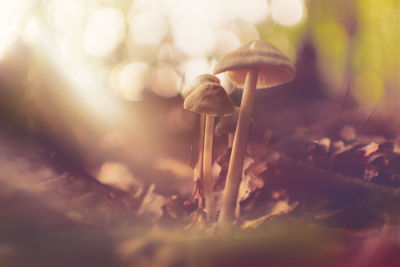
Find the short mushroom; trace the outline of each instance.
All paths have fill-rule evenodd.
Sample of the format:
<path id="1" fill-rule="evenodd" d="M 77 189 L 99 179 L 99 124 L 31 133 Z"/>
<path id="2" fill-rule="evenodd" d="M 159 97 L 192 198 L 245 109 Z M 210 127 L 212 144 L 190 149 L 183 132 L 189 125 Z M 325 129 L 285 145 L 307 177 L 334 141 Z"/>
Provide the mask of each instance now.
<path id="1" fill-rule="evenodd" d="M 208 223 L 216 220 L 216 208 L 213 190 L 213 185 L 211 172 L 212 162 L 212 149 L 214 126 L 215 116 L 226 116 L 232 114 L 234 111 L 234 106 L 232 101 L 222 86 L 218 83 L 213 82 L 209 82 L 202 85 L 187 96 L 184 102 L 184 108 L 197 113 L 204 114 L 206 118 L 205 127 L 204 149 L 203 158 L 203 180 L 205 204 Z"/>
<path id="2" fill-rule="evenodd" d="M 198 188 L 198 181 L 201 181 L 203 176 L 203 160 L 204 142 L 205 120 L 205 114 L 200 114 L 200 130 L 199 141 L 198 156 L 194 171 L 194 181 L 196 185 L 192 199 L 196 196 Z M 202 74 L 192 81 L 186 89 L 182 92 L 182 96 L 185 100 L 188 95 L 189 95 L 195 90 L 205 83 L 210 82 L 220 83 L 220 80 L 215 76 L 211 74 Z M 201 207 L 201 202 L 199 198 L 199 204 Z"/>
<path id="3" fill-rule="evenodd" d="M 258 40 L 247 43 L 236 50 L 224 56 L 216 66 L 214 72 L 216 74 L 227 71 L 228 77 L 231 81 L 239 87 L 244 88 L 238 121 L 234 139 L 228 172 L 222 203 L 221 211 L 218 223 L 222 227 L 230 227 L 234 218 L 234 214 L 242 173 L 247 144 L 251 113 L 253 109 L 256 88 L 267 88 L 290 82 L 295 76 L 295 68 L 288 58 L 275 47 L 271 44 L 265 41 Z"/>
<path id="4" fill-rule="evenodd" d="M 186 99 L 186 97 L 190 94 L 200 86 L 207 82 L 212 82 L 220 84 L 220 80 L 215 76 L 211 74 L 201 74 L 192 81 L 187 88 L 183 90 L 182 95 L 183 98 Z"/>
<path id="5" fill-rule="evenodd" d="M 235 106 L 235 109 L 233 114 L 229 116 L 223 117 L 220 119 L 216 125 L 215 130 L 215 134 L 218 136 L 225 135 L 225 133 L 228 137 L 228 148 L 231 148 L 233 144 L 233 138 L 236 127 L 239 112 L 240 108 Z"/>

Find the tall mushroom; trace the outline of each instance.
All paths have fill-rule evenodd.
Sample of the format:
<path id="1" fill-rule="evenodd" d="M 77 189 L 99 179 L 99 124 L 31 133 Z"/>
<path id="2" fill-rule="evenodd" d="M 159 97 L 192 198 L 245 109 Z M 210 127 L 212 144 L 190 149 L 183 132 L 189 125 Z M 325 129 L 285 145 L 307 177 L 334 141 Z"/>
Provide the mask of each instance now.
<path id="1" fill-rule="evenodd" d="M 228 148 L 232 148 L 233 144 L 234 133 L 235 133 L 237 123 L 240 110 L 240 108 L 236 106 L 235 105 L 235 110 L 233 114 L 232 115 L 220 118 L 218 122 L 215 127 L 215 133 L 218 137 L 219 136 L 226 134 L 228 137 Z M 250 123 L 250 128 L 253 129 L 255 123 L 253 118 L 251 118 Z"/>
<path id="2" fill-rule="evenodd" d="M 205 116 L 205 135 L 204 142 L 203 165 L 203 180 L 205 204 L 208 223 L 216 220 L 216 208 L 213 189 L 213 184 L 211 172 L 212 162 L 212 152 L 213 136 L 215 116 L 224 116 L 232 114 L 234 111 L 234 106 L 232 101 L 222 86 L 218 83 L 213 82 L 209 82 L 202 85 L 187 96 L 184 102 L 184 108 L 197 113 L 204 114 Z"/>
<path id="3" fill-rule="evenodd" d="M 227 71 L 228 77 L 231 81 L 239 87 L 244 88 L 238 121 L 233 144 L 222 203 L 221 211 L 218 223 L 221 227 L 230 227 L 234 218 L 234 213 L 237 201 L 238 193 L 241 180 L 244 160 L 246 151 L 250 120 L 254 102 L 256 88 L 267 88 L 290 82 L 295 76 L 295 68 L 288 58 L 275 47 L 271 44 L 265 41 L 258 40 L 247 43 L 236 50 L 224 56 L 216 66 L 214 70 L 215 74 L 221 73 Z"/>
<path id="4" fill-rule="evenodd" d="M 219 136 L 226 134 L 228 137 L 228 148 L 231 148 L 233 144 L 233 140 L 234 134 L 236 127 L 238 116 L 240 109 L 240 108 L 235 106 L 235 109 L 233 114 L 229 116 L 224 117 L 220 119 L 219 120 L 215 127 L 215 133 L 218 137 Z"/>
<path id="5" fill-rule="evenodd" d="M 198 155 L 197 162 L 195 166 L 193 177 L 196 185 L 192 199 L 196 196 L 196 192 L 198 192 L 197 182 L 202 180 L 203 174 L 203 160 L 204 142 L 205 120 L 205 115 L 200 113 L 200 127 L 199 142 Z M 186 89 L 182 92 L 182 96 L 185 100 L 188 95 L 189 95 L 195 90 L 205 83 L 210 82 L 220 83 L 220 80 L 216 76 L 209 74 L 202 74 L 192 81 Z M 202 204 L 199 198 L 199 206 Z"/>

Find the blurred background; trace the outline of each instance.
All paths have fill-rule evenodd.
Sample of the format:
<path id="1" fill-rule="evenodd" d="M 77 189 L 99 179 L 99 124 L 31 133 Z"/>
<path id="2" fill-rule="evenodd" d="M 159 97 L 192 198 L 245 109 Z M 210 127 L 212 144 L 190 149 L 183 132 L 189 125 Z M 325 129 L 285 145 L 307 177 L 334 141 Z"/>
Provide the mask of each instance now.
<path id="1" fill-rule="evenodd" d="M 377 113 L 393 112 L 397 104 L 399 56 L 397 35 L 399 4 L 395 1 L 333 1 L 275 0 L 227 1 L 163 0 L 109 1 L 21 0 L 11 1 L 1 0 L 0 5 L 0 52 L 1 124 L 3 128 L 17 125 L 32 134 L 50 133 L 53 137 L 68 134 L 80 144 L 101 144 L 110 148 L 123 141 L 146 140 L 147 149 L 141 151 L 144 158 L 147 151 L 151 156 L 166 145 L 167 135 L 177 135 L 193 127 L 193 116 L 182 111 L 180 105 L 180 94 L 187 84 L 200 74 L 212 72 L 213 67 L 222 56 L 246 42 L 256 39 L 268 40 L 290 57 L 297 65 L 298 77 L 290 87 L 299 99 L 306 97 L 332 100 L 340 106 L 367 107 Z M 223 84 L 229 93 L 236 89 L 220 74 Z"/>
<path id="2" fill-rule="evenodd" d="M 365 109 L 366 114 L 386 117 L 396 110 L 398 95 L 399 42 L 397 33 L 399 5 L 396 1 L 332 1 L 278 0 L 225 1 L 165 0 L 108 1 L 24 0 L 9 1 L 1 0 L 0 5 L 0 88 L 1 126 L 52 140 L 68 152 L 82 157 L 81 163 L 94 172 L 100 159 L 91 159 L 91 154 L 97 158 L 114 151 L 118 154 L 128 153 L 138 161 L 146 161 L 163 152 L 184 156 L 187 151 L 175 147 L 183 142 L 190 142 L 193 137 L 196 117 L 182 110 L 180 94 L 187 84 L 201 73 L 212 73 L 213 67 L 220 58 L 242 44 L 255 39 L 269 40 L 296 63 L 298 75 L 295 81 L 283 89 L 260 91 L 255 117 L 265 118 L 264 113 L 272 106 L 272 115 L 259 122 L 260 127 L 291 128 L 326 119 L 334 112 L 340 112 L 347 107 Z M 226 89 L 230 94 L 236 90 L 222 75 L 218 75 Z M 240 90 L 231 95 L 238 105 L 240 101 Z M 386 134 L 393 135 L 393 128 Z M 141 153 L 133 153 L 138 148 Z"/>
<path id="3" fill-rule="evenodd" d="M 47 180 L 54 176 L 87 175 L 98 182 L 97 186 L 107 185 L 116 190 L 113 194 L 129 194 L 129 206 L 138 207 L 130 195 L 143 196 L 145 191 L 152 200 L 157 199 L 153 191 L 165 195 L 179 194 L 189 197 L 193 186 L 192 170 L 198 135 L 198 116 L 183 109 L 181 94 L 189 83 L 198 75 L 211 72 L 220 58 L 246 42 L 257 39 L 267 40 L 276 46 L 295 63 L 298 72 L 295 80 L 287 85 L 267 90 L 259 90 L 254 111 L 255 127 L 251 137 L 258 142 L 264 142 L 267 134 L 284 135 L 296 129 L 328 124 L 330 133 L 338 136 L 343 126 L 350 125 L 350 135 L 362 133 L 392 138 L 398 137 L 400 119 L 393 115 L 399 112 L 400 89 L 398 71 L 400 67 L 400 2 L 395 0 L 334 0 L 328 1 L 306 0 L 56 0 L 0 0 L 0 134 L 2 183 L 9 186 L 0 193 L 8 196 L 14 190 L 26 189 L 34 180 Z M 63 199 L 56 205 L 71 221 L 82 221 L 82 214 L 89 211 L 72 212 Z M 238 106 L 241 94 L 223 75 L 217 75 Z M 225 137 L 216 137 L 216 156 L 225 150 Z M 149 207 L 152 216 L 160 217 L 160 200 L 157 207 Z M 107 213 L 103 216 L 109 220 L 115 215 Z M 5 251 L 0 242 L 0 258 Z M 21 213 L 27 211 L 22 205 Z M 51 166 L 43 168 L 43 163 Z"/>

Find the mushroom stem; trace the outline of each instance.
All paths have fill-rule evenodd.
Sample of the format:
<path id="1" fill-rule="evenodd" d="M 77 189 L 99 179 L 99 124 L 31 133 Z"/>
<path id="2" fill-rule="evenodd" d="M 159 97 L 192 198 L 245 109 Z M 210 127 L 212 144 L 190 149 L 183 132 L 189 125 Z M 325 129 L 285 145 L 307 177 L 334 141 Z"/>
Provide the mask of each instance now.
<path id="1" fill-rule="evenodd" d="M 235 209 L 237 203 L 239 188 L 242 176 L 243 166 L 246 151 L 251 115 L 253 108 L 257 82 L 258 78 L 258 69 L 248 71 L 246 78 L 237 125 L 230 160 L 223 197 L 221 211 L 218 223 L 221 228 L 231 228 L 234 217 Z"/>
<path id="2" fill-rule="evenodd" d="M 200 114 L 200 122 L 199 147 L 197 163 L 195 169 L 194 176 L 195 174 L 195 181 L 200 181 L 200 185 L 202 183 L 203 179 L 203 160 L 204 148 L 205 128 L 206 115 L 204 114 Z M 199 206 L 201 206 L 201 201 L 199 198 Z"/>
<path id="3" fill-rule="evenodd" d="M 211 171 L 212 163 L 212 153 L 213 137 L 214 125 L 215 117 L 210 115 L 206 115 L 205 130 L 204 148 L 203 161 L 203 183 L 204 189 L 205 205 L 207 217 L 207 222 L 212 222 L 216 220 L 216 208 L 213 189 L 213 184 Z"/>
<path id="4" fill-rule="evenodd" d="M 231 148 L 233 146 L 234 134 L 232 133 L 228 133 L 228 148 Z"/>

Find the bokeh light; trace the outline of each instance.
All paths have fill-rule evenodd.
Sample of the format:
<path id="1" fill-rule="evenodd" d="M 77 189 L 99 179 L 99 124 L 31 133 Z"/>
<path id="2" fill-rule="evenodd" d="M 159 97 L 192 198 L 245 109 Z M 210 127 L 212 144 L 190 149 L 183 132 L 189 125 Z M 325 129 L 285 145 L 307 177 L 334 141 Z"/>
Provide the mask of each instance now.
<path id="1" fill-rule="evenodd" d="M 142 99 L 142 93 L 146 86 L 147 86 L 149 73 L 149 67 L 147 63 L 143 62 L 134 62 L 127 64 L 119 71 L 118 76 L 118 80 L 117 89 L 119 93 L 125 100 L 132 101 L 138 101 Z"/>
<path id="2" fill-rule="evenodd" d="M 237 22 L 231 24 L 229 27 L 232 31 L 236 33 L 236 34 L 239 38 L 241 42 L 241 43 L 245 43 L 249 42 L 253 40 L 258 40 L 260 39 L 260 35 L 256 27 L 252 23 L 241 21 L 235 21 Z"/>
<path id="3" fill-rule="evenodd" d="M 245 1 L 239 0 L 234 0 L 227 3 L 228 9 L 230 8 L 234 15 L 238 18 L 244 21 L 251 23 L 256 24 L 260 23 L 264 21 L 268 18 L 269 12 L 268 2 L 264 0 L 249 0 Z"/>
<path id="4" fill-rule="evenodd" d="M 171 67 L 167 66 L 161 66 L 163 67 L 158 67 L 153 70 L 151 80 L 151 88 L 154 93 L 160 96 L 165 97 L 172 97 L 178 94 L 178 90 L 181 84 L 181 78 L 178 74 L 176 70 Z"/>
<path id="5" fill-rule="evenodd" d="M 85 56 L 85 52 L 82 43 L 82 32 L 78 31 L 73 31 L 66 33 L 63 37 L 61 41 L 61 48 L 62 54 L 67 60 L 78 61 L 84 58 Z"/>
<path id="6" fill-rule="evenodd" d="M 181 54 L 178 48 L 177 50 L 177 47 L 170 43 L 166 43 L 159 48 L 157 56 L 157 61 L 160 63 L 169 63 L 176 64 L 177 61 L 183 57 L 182 52 Z"/>
<path id="7" fill-rule="evenodd" d="M 56 0 L 53 4 L 52 14 L 54 25 L 57 30 L 61 32 L 67 32 L 73 30 L 81 29 L 84 24 L 85 14 L 85 8 L 84 3 L 86 2 L 75 0 Z"/>
<path id="8" fill-rule="evenodd" d="M 345 232 L 344 240 L 355 234 L 352 250 L 364 263 L 373 257 L 376 244 L 385 242 L 387 223 L 394 222 L 381 207 L 375 208 L 382 217 L 373 215 L 369 208 L 354 220 L 348 217 L 360 201 L 337 194 L 322 194 L 314 185 L 295 188 L 290 177 L 293 170 L 307 174 L 301 182 L 316 183 L 321 173 L 326 174 L 330 184 L 341 182 L 342 176 L 359 176 L 360 181 L 345 184 L 354 187 L 363 185 L 374 194 L 387 194 L 386 184 L 400 188 L 400 178 L 393 176 L 398 166 L 385 163 L 399 158 L 399 124 L 395 115 L 399 108 L 400 60 L 399 43 L 400 1 L 353 0 L 84 0 L 0 0 L 0 141 L 0 171 L 5 187 L 0 183 L 3 229 L 9 240 L 0 241 L 0 261 L 20 266 L 88 262 L 87 266 L 146 266 L 195 265 L 210 251 L 215 251 L 206 221 L 201 192 L 197 191 L 197 199 L 190 199 L 196 177 L 192 177 L 202 134 L 198 115 L 184 109 L 181 94 L 198 75 L 213 73 L 214 67 L 224 56 L 246 43 L 260 39 L 268 41 L 289 57 L 296 67 L 296 78 L 287 85 L 269 90 L 257 90 L 253 113 L 254 123 L 248 137 L 247 156 L 256 159 L 252 164 L 245 164 L 246 177 L 276 183 L 278 191 L 253 189 L 253 184 L 243 182 L 240 189 L 242 213 L 237 217 L 235 231 L 245 228 L 243 244 L 232 243 L 230 239 L 217 238 L 216 247 L 228 245 L 227 250 L 205 258 L 209 266 L 235 265 L 242 256 L 250 255 L 248 266 L 265 258 L 270 263 L 294 251 L 301 259 L 316 258 L 319 262 L 343 253 L 346 261 L 340 266 L 366 266 L 352 260 L 346 246 L 337 241 L 334 233 Z M 229 155 L 228 136 L 214 138 L 215 201 L 220 203 Z M 283 235 L 268 243 L 270 230 L 281 233 L 300 223 L 300 243 Z M 365 158 L 360 166 L 338 169 L 352 153 Z M 217 76 L 228 94 L 237 89 L 223 72 Z M 324 205 L 313 206 L 308 190 L 319 193 Z M 118 244 L 133 240 L 120 258 Z M 8 169 L 27 169 L 22 180 Z M 232 93 L 233 102 L 239 105 L 243 90 Z M 46 166 L 47 174 L 35 173 L 36 164 Z M 176 236 L 184 227 L 189 236 L 183 240 Z M 260 238 L 245 237 L 248 231 L 263 234 Z M 327 245 L 322 254 L 313 252 L 321 243 Z M 269 248 L 278 246 L 286 251 L 271 254 Z M 73 244 L 76 250 L 65 252 L 65 244 Z M 317 170 L 315 179 L 311 181 L 307 172 Z M 289 165 L 294 168 L 284 172 L 274 172 Z M 16 161 L 26 160 L 29 164 L 13 164 L 15 154 Z M 298 266 L 321 266 L 311 261 Z M 367 145 L 378 154 L 363 151 Z M 49 197 L 40 193 L 49 186 Z M 335 237 L 333 244 L 326 240 L 327 235 Z M 289 218 L 281 215 L 295 208 Z M 162 236 L 167 228 L 173 238 Z M 62 204 L 53 203 L 52 198 L 64 200 Z M 350 209 L 336 205 L 344 202 Z M 375 231 L 382 224 L 384 232 Z M 187 244 L 195 250 L 183 248 Z"/>
<path id="9" fill-rule="evenodd" d="M 298 24 L 302 20 L 304 12 L 303 7 L 303 0 L 271 0 L 270 7 L 271 5 L 271 17 L 275 22 L 284 26 L 292 26 Z"/>
<path id="10" fill-rule="evenodd" d="M 132 39 L 136 42 L 142 44 L 158 44 L 164 39 L 168 32 L 168 24 L 165 18 L 161 15 L 159 13 L 146 11 L 148 12 L 143 12 L 138 14 L 131 19 L 130 24 L 130 34 Z"/>
<path id="11" fill-rule="evenodd" d="M 89 18 L 87 23 L 83 41 L 84 43 L 84 47 L 87 53 L 93 56 L 99 56 L 97 57 L 105 56 L 112 52 L 122 41 L 125 36 L 125 20 L 123 14 L 119 10 L 112 8 L 100 8 L 93 13 Z"/>
<path id="12" fill-rule="evenodd" d="M 174 25 L 173 33 L 174 39 L 176 46 L 180 49 L 187 55 L 193 57 L 201 57 L 208 56 L 212 53 L 215 48 L 216 44 L 215 36 L 212 30 L 206 26 L 206 25 L 194 22 L 183 22 L 183 21 L 178 24 Z"/>
<path id="13" fill-rule="evenodd" d="M 212 73 L 212 65 L 205 59 L 191 59 L 193 60 L 188 60 L 182 63 L 181 68 L 182 70 L 186 70 L 182 73 L 185 73 L 184 80 L 184 87 L 185 87 L 189 84 L 198 76 L 202 74 L 208 73 Z M 183 88 L 184 92 L 185 88 Z"/>
<path id="14" fill-rule="evenodd" d="M 170 20 L 173 25 L 186 24 L 186 23 L 202 25 L 210 29 L 214 29 L 231 21 L 235 19 L 235 18 L 228 8 L 231 4 L 230 5 L 230 1 L 226 0 L 214 1 L 216 0 L 204 0 L 200 1 L 196 0 L 164 0 L 166 12 Z"/>
<path id="15" fill-rule="evenodd" d="M 236 33 L 231 30 L 227 30 L 223 29 L 225 30 L 220 30 L 215 33 L 216 35 L 216 47 L 214 52 L 214 56 L 218 59 L 222 57 L 226 54 L 232 51 L 237 48 L 241 45 L 241 42 L 239 38 Z"/>

